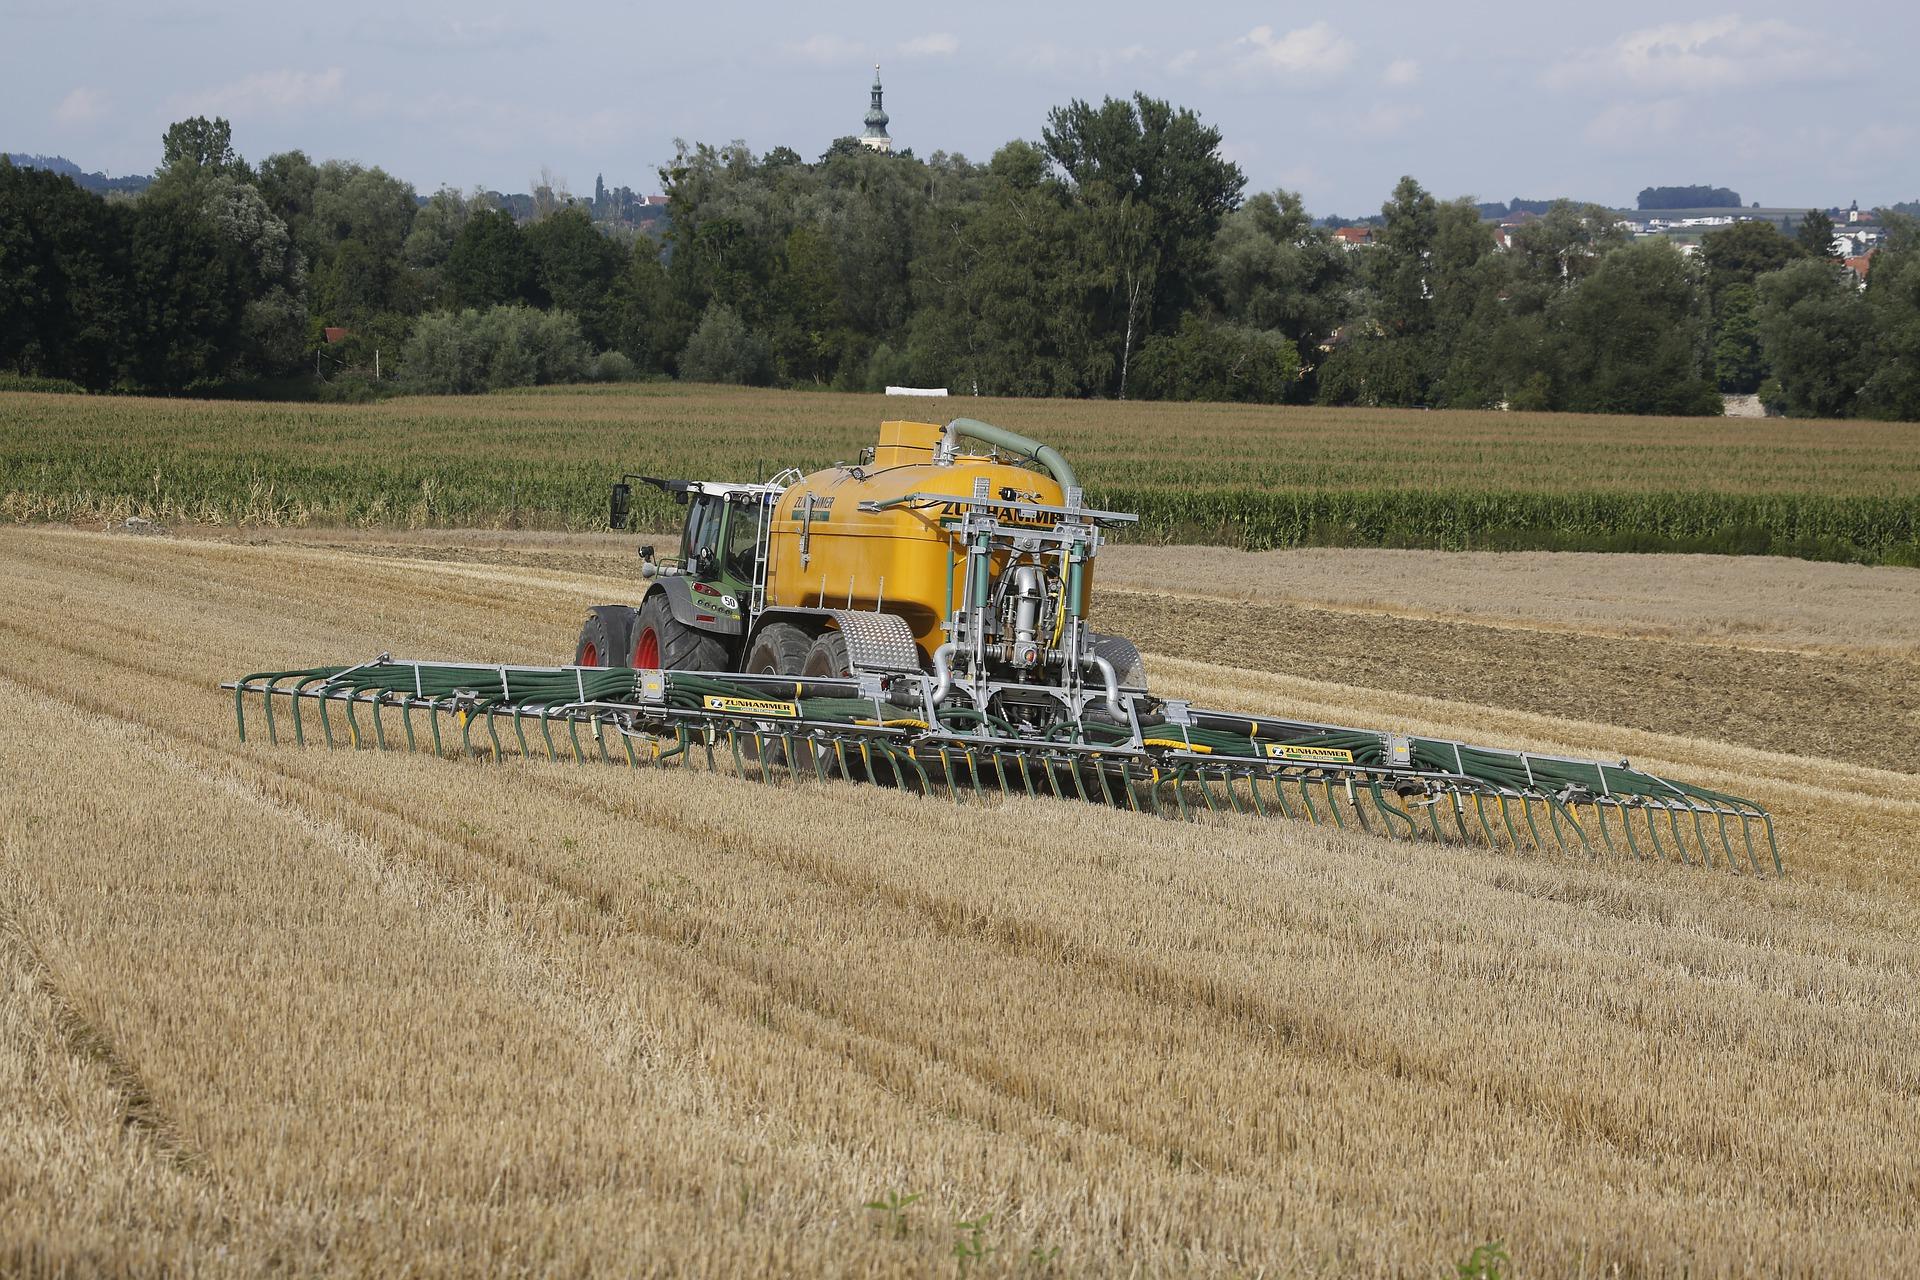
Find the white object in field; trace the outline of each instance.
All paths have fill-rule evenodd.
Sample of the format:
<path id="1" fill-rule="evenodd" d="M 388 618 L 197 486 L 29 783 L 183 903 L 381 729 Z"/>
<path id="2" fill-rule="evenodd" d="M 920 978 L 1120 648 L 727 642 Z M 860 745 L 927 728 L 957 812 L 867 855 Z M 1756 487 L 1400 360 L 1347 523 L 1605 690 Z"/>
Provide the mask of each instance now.
<path id="1" fill-rule="evenodd" d="M 919 388 L 888 385 L 885 390 L 887 395 L 944 397 L 949 394 L 947 388 Z"/>

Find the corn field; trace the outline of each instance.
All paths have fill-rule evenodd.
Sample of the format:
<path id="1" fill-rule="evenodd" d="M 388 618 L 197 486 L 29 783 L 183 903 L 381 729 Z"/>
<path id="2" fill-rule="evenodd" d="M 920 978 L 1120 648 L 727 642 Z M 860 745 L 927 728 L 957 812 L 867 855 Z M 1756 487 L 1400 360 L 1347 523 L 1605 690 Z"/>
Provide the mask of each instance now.
<path id="1" fill-rule="evenodd" d="M 166 523 L 279 526 L 591 528 L 604 520 L 605 487 L 620 471 L 735 480 L 853 460 L 886 415 L 978 416 L 1055 443 L 1076 465 L 1094 503 L 1141 514 L 1139 537 L 1154 541 L 1215 543 L 1252 549 L 1299 545 L 1744 553 L 1920 564 L 1920 425 L 1880 423 L 1677 419 L 958 398 L 942 402 L 661 384 L 333 406 L 0 394 L 0 521 L 112 522 L 136 515 Z M 674 516 L 661 494 L 636 493 L 640 521 L 669 528 Z"/>

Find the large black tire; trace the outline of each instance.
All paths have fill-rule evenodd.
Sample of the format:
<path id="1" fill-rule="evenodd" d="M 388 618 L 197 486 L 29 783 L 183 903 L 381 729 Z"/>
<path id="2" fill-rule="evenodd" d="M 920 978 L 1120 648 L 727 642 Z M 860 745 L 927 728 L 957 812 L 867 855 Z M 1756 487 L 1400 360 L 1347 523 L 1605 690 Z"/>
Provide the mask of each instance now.
<path id="1" fill-rule="evenodd" d="M 726 647 L 720 638 L 676 620 L 664 592 L 655 590 L 640 607 L 634 624 L 630 665 L 682 671 L 727 671 L 731 666 Z"/>
<path id="2" fill-rule="evenodd" d="M 801 675 L 813 640 L 806 631 L 790 623 L 772 622 L 763 627 L 753 640 L 743 671 L 750 674 Z"/>
<path id="3" fill-rule="evenodd" d="M 802 673 L 806 678 L 844 678 L 851 674 L 852 668 L 845 636 L 836 629 L 829 629 L 813 640 L 803 662 Z"/>
<path id="4" fill-rule="evenodd" d="M 635 611 L 631 606 L 613 605 L 601 605 L 592 607 L 578 637 L 573 665 L 605 667 L 624 663 L 632 651 Z"/>

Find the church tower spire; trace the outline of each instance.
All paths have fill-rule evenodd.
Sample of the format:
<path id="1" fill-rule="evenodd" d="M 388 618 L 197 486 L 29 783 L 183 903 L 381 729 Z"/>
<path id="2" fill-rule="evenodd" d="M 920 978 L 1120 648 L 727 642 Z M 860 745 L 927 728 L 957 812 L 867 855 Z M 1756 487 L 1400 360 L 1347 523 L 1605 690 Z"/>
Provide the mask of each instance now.
<path id="1" fill-rule="evenodd" d="M 871 105 L 864 119 L 866 128 L 859 140 L 862 146 L 883 153 L 891 153 L 892 140 L 886 129 L 890 120 L 882 105 L 883 93 L 879 66 L 876 62 L 874 78 L 871 88 Z"/>

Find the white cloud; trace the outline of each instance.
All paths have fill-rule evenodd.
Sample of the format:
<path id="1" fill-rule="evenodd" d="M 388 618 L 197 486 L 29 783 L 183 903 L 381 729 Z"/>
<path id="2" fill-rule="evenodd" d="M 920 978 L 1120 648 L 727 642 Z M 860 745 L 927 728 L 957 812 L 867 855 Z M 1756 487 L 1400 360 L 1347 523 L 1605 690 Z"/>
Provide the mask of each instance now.
<path id="1" fill-rule="evenodd" d="M 1420 75 L 1420 65 L 1416 60 L 1409 58 L 1400 58 L 1389 63 L 1382 75 L 1382 82 L 1390 86 L 1399 87 L 1412 86 L 1418 82 Z"/>
<path id="2" fill-rule="evenodd" d="M 1198 61 L 1200 56 L 1199 51 L 1192 49 L 1187 49 L 1170 59 L 1167 65 L 1168 73 L 1176 75 L 1183 75 L 1194 67 Z"/>
<path id="3" fill-rule="evenodd" d="M 104 117 L 108 112 L 110 103 L 106 96 L 98 91 L 87 87 L 77 87 L 64 97 L 54 110 L 54 119 L 61 124 L 72 125 L 88 125 Z"/>
<path id="4" fill-rule="evenodd" d="M 1773 19 L 1755 21 L 1731 14 L 1715 18 L 1662 24 L 1631 32 L 1605 47 L 1588 50 L 1549 69 L 1543 76 L 1550 83 L 1579 82 L 1624 85 L 1643 90 L 1685 93 L 1833 78 L 1843 75 L 1858 60 L 1829 36 Z"/>
<path id="5" fill-rule="evenodd" d="M 797 60 L 824 66 L 844 64 L 853 61 L 865 61 L 865 51 L 861 45 L 838 35 L 817 34 L 787 47 L 787 52 Z"/>
<path id="6" fill-rule="evenodd" d="M 944 57 L 954 55 L 959 49 L 959 42 L 955 36 L 945 31 L 922 35 L 908 40 L 898 46 L 899 55 L 910 57 Z"/>
<path id="7" fill-rule="evenodd" d="M 319 73 L 289 69 L 254 73 L 238 81 L 197 94 L 191 94 L 175 99 L 176 107 L 191 113 L 239 118 L 262 114 L 306 110 L 331 104 L 340 99 L 345 76 L 342 68 L 333 67 Z"/>
<path id="8" fill-rule="evenodd" d="M 1276 36 L 1272 27 L 1264 25 L 1255 28 L 1234 42 L 1241 50 L 1240 65 L 1247 70 L 1303 77 L 1332 75 L 1346 69 L 1353 59 L 1354 46 L 1323 21 Z"/>

